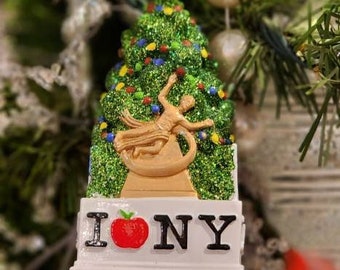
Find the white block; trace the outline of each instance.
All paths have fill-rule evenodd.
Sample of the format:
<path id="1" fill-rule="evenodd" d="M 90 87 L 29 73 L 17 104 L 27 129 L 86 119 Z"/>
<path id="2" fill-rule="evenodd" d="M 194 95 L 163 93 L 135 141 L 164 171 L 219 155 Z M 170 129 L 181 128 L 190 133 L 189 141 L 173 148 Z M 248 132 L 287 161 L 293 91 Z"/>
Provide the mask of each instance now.
<path id="1" fill-rule="evenodd" d="M 107 270 L 111 269 L 124 270 L 160 269 L 195 270 L 206 270 L 211 269 L 222 270 L 242 270 L 241 257 L 244 241 L 244 220 L 241 210 L 241 202 L 237 200 L 226 201 L 200 200 L 193 198 L 163 198 L 107 199 L 84 198 L 81 202 L 81 206 L 78 218 L 77 260 L 71 270 Z M 121 218 L 119 211 L 134 212 L 130 225 L 126 225 L 122 230 L 128 231 L 133 235 L 135 221 L 133 217 L 143 219 L 148 224 L 148 235 L 143 245 L 138 248 L 124 248 L 117 246 L 111 236 L 111 226 L 113 221 Z M 105 242 L 106 246 L 100 247 L 86 246 L 86 242 L 94 239 L 101 243 Z M 92 218 L 87 215 L 96 212 L 105 213 L 105 218 Z M 95 232 L 95 224 L 100 230 Z M 215 221 L 207 221 L 212 217 Z M 145 229 L 141 230 L 137 231 L 145 233 Z M 165 249 L 172 245 L 172 249 Z"/>

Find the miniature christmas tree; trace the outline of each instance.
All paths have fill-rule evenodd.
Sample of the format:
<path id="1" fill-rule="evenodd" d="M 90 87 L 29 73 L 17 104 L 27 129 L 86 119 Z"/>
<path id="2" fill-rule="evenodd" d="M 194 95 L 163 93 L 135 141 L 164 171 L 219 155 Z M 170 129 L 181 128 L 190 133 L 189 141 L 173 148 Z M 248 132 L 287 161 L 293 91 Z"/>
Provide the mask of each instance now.
<path id="1" fill-rule="evenodd" d="M 158 97 L 161 90 L 166 86 L 171 75 L 176 76 L 177 81 L 171 84 L 171 89 L 167 95 L 167 101 L 174 106 L 178 105 L 182 97 L 186 95 L 193 96 L 196 106 L 184 114 L 186 120 L 192 123 L 200 123 L 212 118 L 214 124 L 210 127 L 206 127 L 195 131 L 194 135 L 197 147 L 197 152 L 194 160 L 189 167 L 192 183 L 201 199 L 229 199 L 234 191 L 234 184 L 231 173 L 234 168 L 231 129 L 232 120 L 234 112 L 234 105 L 228 98 L 228 93 L 216 75 L 217 67 L 215 62 L 207 50 L 208 41 L 180 1 L 174 0 L 162 1 L 158 0 L 147 6 L 145 14 L 140 17 L 136 25 L 122 34 L 122 48 L 119 52 L 122 58 L 122 62 L 118 63 L 108 74 L 106 82 L 107 93 L 103 95 L 100 102 L 101 108 L 101 115 L 98 122 L 93 131 L 91 153 L 90 180 L 87 197 L 118 197 L 127 176 L 128 170 L 114 146 L 115 137 L 119 131 L 129 129 L 121 120 L 128 110 L 130 117 L 138 121 L 145 122 L 155 121 L 162 115 L 164 108 Z M 182 152 L 187 153 L 189 146 L 182 136 L 177 136 Z"/>

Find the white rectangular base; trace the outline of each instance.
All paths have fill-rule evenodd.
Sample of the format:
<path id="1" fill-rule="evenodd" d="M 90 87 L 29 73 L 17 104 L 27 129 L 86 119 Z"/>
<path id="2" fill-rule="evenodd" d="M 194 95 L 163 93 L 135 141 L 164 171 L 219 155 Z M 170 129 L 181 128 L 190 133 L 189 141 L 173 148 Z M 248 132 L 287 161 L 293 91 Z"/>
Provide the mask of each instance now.
<path id="1" fill-rule="evenodd" d="M 102 263 L 96 263 L 94 264 L 90 262 L 80 262 L 76 261 L 74 266 L 69 270 L 98 270 L 96 269 L 105 270 L 149 270 L 149 269 L 154 270 L 158 269 L 167 270 L 244 270 L 244 267 L 241 265 L 228 265 L 220 266 L 195 264 L 187 265 L 172 264 L 168 265 L 160 264 L 155 263 L 155 264 L 134 265 L 130 264 L 120 264 L 119 262 L 115 262 L 115 265 Z"/>
<path id="2" fill-rule="evenodd" d="M 172 269 L 181 270 L 244 270 L 240 262 L 244 242 L 244 219 L 241 212 L 241 202 L 237 200 L 227 201 L 213 201 L 179 197 L 174 198 L 112 199 L 98 199 L 88 198 L 82 199 L 78 219 L 77 260 L 71 270 L 136 270 L 157 269 L 168 270 Z M 120 215 L 120 211 L 135 213 L 128 223 L 124 223 Z M 143 228 L 136 229 L 141 220 L 145 221 L 147 229 Z M 119 235 L 123 230 L 123 235 Z"/>

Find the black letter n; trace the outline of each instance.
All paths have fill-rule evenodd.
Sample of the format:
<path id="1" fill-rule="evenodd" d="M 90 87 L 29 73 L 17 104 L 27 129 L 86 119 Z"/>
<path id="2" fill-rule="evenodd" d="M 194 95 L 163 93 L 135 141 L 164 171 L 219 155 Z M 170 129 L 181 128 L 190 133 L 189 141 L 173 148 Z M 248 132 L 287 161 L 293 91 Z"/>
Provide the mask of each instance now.
<path id="1" fill-rule="evenodd" d="M 176 239 L 180 245 L 182 249 L 187 249 L 188 226 L 188 220 L 192 220 L 192 216 L 188 215 L 179 215 L 175 218 L 182 221 L 182 230 L 181 235 L 179 234 L 170 219 L 167 215 L 155 215 L 153 220 L 161 222 L 160 227 L 161 225 L 161 243 L 159 244 L 154 245 L 154 249 L 174 249 L 174 245 L 172 244 L 168 244 L 167 242 L 168 228 L 170 227 L 171 230 Z"/>

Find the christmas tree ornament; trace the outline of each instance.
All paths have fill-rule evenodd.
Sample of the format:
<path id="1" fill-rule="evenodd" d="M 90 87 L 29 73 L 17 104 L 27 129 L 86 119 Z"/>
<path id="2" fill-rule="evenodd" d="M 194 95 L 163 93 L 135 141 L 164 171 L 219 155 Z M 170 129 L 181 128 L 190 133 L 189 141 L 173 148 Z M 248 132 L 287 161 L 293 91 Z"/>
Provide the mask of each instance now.
<path id="1" fill-rule="evenodd" d="M 238 0 L 209 0 L 210 3 L 218 7 L 225 9 L 225 23 L 226 29 L 223 31 L 215 35 L 210 42 L 209 48 L 214 58 L 218 62 L 218 66 L 219 76 L 223 81 L 228 81 L 229 78 L 233 70 L 238 63 L 238 62 L 246 51 L 248 42 L 247 38 L 241 30 L 237 29 L 231 29 L 230 20 L 230 8 L 234 7 L 240 4 Z"/>
<path id="2" fill-rule="evenodd" d="M 208 2 L 215 6 L 219 8 L 231 8 L 236 6 L 239 5 L 239 0 L 208 0 Z"/>
<path id="3" fill-rule="evenodd" d="M 227 81 L 233 70 L 242 56 L 246 51 L 248 40 L 242 31 L 237 29 L 226 29 L 213 37 L 210 43 L 209 48 L 214 58 L 218 63 L 219 76 L 223 81 Z"/>
<path id="4" fill-rule="evenodd" d="M 100 101 L 100 110 L 103 116 L 93 129 L 90 162 L 91 166 L 86 198 L 81 201 L 78 229 L 78 255 L 73 270 L 141 269 L 191 269 L 242 270 L 241 255 L 243 247 L 244 229 L 241 202 L 238 198 L 237 173 L 237 146 L 229 142 L 234 114 L 234 102 L 227 98 L 223 83 L 217 76 L 217 71 L 208 48 L 208 41 L 198 26 L 191 19 L 190 14 L 179 0 L 154 0 L 132 28 L 122 34 L 123 59 L 119 68 L 113 68 L 107 76 L 106 85 L 108 92 Z M 214 223 L 215 218 L 220 225 Z"/>
<path id="5" fill-rule="evenodd" d="M 263 118 L 259 109 L 256 105 L 250 104 L 245 104 L 238 102 L 236 106 L 237 108 L 235 116 L 235 133 L 239 149 L 239 155 L 244 157 L 251 154 L 255 152 L 258 147 L 264 139 L 265 133 L 265 125 L 262 118 Z"/>

